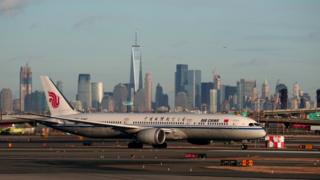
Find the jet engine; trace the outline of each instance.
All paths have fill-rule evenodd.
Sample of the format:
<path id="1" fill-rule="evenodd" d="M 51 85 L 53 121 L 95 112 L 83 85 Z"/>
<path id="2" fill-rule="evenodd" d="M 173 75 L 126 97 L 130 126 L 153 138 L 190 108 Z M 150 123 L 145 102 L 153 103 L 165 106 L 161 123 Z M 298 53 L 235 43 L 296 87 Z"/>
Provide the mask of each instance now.
<path id="1" fill-rule="evenodd" d="M 163 144 L 165 141 L 166 137 L 165 132 L 161 129 L 155 128 L 151 128 L 149 129 L 141 130 L 137 135 L 137 139 L 141 142 L 145 144 L 158 145 Z"/>

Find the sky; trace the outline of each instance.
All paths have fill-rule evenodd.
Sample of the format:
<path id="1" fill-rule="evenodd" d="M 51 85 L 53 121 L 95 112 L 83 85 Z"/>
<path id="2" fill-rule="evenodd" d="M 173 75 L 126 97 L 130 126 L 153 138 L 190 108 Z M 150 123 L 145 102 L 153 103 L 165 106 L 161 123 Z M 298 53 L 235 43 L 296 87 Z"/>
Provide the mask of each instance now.
<path id="1" fill-rule="evenodd" d="M 62 80 L 64 84 L 64 91 L 68 98 L 75 99 L 77 88 L 78 73 L 91 73 L 91 81 L 103 81 L 106 91 L 112 91 L 113 87 L 120 82 L 125 83 L 129 82 L 131 45 L 134 44 L 134 33 L 138 32 L 138 42 L 142 48 L 143 73 L 149 72 L 153 75 L 154 89 L 159 82 L 168 94 L 172 103 L 174 90 L 174 74 L 176 64 L 188 64 L 190 69 L 198 69 L 202 71 L 202 81 L 212 81 L 212 71 L 221 74 L 222 84 L 235 85 L 240 78 L 257 81 L 258 90 L 260 91 L 262 82 L 267 79 L 273 92 L 277 81 L 286 84 L 291 94 L 293 83 L 298 82 L 304 91 L 309 93 L 314 99 L 316 89 L 320 88 L 320 20 L 320 1 L 314 0 L 196 0 L 163 0 L 159 1 L 147 0 L 120 0 L 114 1 L 102 0 L 0 0 L 0 88 L 11 88 L 16 98 L 19 94 L 19 74 L 20 66 L 28 63 L 33 72 L 33 90 L 41 90 L 39 75 L 48 75 L 54 80 Z"/>

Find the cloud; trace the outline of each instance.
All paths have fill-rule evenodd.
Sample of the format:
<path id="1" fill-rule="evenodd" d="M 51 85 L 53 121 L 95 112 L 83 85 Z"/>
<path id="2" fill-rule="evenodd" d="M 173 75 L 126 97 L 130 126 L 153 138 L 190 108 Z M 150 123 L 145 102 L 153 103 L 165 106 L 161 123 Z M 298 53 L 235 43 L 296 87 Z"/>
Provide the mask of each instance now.
<path id="1" fill-rule="evenodd" d="M 23 7 L 25 7 L 30 0 L 0 0 L 0 12 L 1 14 L 10 15 L 14 15 L 18 13 Z"/>

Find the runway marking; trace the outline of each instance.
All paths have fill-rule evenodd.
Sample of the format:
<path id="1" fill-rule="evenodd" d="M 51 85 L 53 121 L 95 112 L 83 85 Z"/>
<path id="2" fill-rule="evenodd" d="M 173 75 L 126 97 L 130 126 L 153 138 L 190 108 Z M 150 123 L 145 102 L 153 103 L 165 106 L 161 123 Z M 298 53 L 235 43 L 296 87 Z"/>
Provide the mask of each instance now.
<path id="1" fill-rule="evenodd" d="M 281 153 L 298 154 L 320 154 L 320 151 L 284 151 L 268 150 L 208 150 L 211 152 L 235 152 L 252 153 Z"/>

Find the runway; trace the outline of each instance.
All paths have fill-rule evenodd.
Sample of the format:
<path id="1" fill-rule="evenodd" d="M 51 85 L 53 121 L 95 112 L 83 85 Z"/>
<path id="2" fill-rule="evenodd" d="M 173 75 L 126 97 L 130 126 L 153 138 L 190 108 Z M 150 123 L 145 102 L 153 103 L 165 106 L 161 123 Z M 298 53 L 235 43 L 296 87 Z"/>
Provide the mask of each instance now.
<path id="1" fill-rule="evenodd" d="M 287 179 L 319 179 L 320 175 L 320 150 L 304 151 L 298 151 L 293 149 L 279 150 L 269 150 L 261 148 L 262 144 L 250 144 L 250 150 L 241 150 L 236 146 L 225 146 L 219 144 L 204 146 L 196 146 L 188 144 L 184 142 L 169 142 L 169 149 L 152 149 L 150 146 L 143 149 L 128 149 L 125 147 L 126 141 L 115 142 L 114 140 L 100 141 L 95 142 L 92 146 L 84 146 L 74 138 L 60 138 L 44 139 L 33 137 L 35 139 L 30 142 L 23 142 L 28 139 L 17 137 L 15 142 L 11 138 L 12 148 L 6 148 L 8 137 L 0 137 L 0 179 L 58 179 L 136 179 L 161 179 L 165 178 L 170 179 L 211 179 L 260 178 Z M 254 167 L 226 167 L 220 166 L 220 159 L 231 159 L 240 161 L 244 159 L 250 159 L 254 160 Z M 185 153 L 206 153 L 208 158 L 202 159 L 187 159 L 184 157 Z M 288 167 L 294 170 L 291 172 L 285 169 Z"/>

